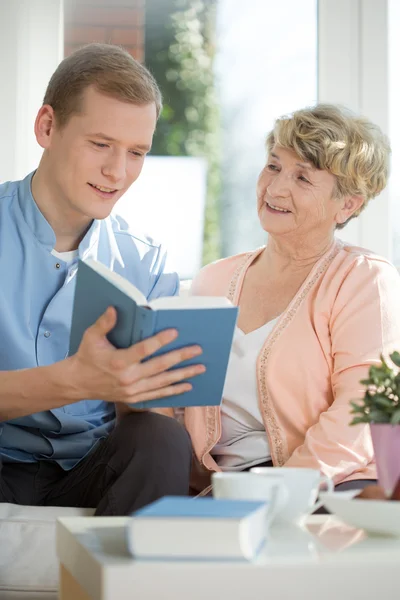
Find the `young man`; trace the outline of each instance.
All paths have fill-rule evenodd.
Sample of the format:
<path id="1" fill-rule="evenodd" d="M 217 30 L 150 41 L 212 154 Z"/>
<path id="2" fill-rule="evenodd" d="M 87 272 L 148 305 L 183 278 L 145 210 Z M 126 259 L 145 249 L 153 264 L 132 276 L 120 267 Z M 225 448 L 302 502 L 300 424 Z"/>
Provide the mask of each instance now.
<path id="1" fill-rule="evenodd" d="M 160 247 L 147 238 L 133 235 L 124 221 L 110 214 L 117 201 L 138 177 L 150 147 L 161 104 L 161 94 L 151 74 L 122 49 L 109 45 L 91 44 L 65 59 L 53 74 L 35 122 L 36 139 L 44 151 L 38 169 L 22 181 L 0 184 L 0 463 L 0 501 L 24 504 L 96 507 L 96 515 L 124 515 L 166 494 L 187 494 L 192 449 L 187 434 L 173 418 L 150 411 L 134 411 L 135 402 L 186 392 L 190 387 L 184 380 L 203 371 L 203 366 L 168 369 L 202 352 L 199 347 L 190 347 L 141 362 L 176 337 L 176 331 L 165 331 L 128 349 L 115 349 L 105 337 L 117 320 L 112 307 L 87 331 L 76 355 L 67 357 L 77 260 L 93 257 L 134 283 L 148 298 L 177 294 L 178 276 L 164 273 L 165 255 Z"/>

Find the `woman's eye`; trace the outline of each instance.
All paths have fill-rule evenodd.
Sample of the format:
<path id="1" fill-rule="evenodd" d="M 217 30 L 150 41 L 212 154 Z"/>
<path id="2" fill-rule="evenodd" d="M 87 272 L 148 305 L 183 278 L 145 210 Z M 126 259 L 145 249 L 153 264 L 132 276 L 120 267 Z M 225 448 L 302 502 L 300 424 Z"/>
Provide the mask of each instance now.
<path id="1" fill-rule="evenodd" d="M 304 182 L 306 183 L 310 183 L 310 181 L 303 176 L 299 176 L 299 179 Z"/>
<path id="2" fill-rule="evenodd" d="M 278 171 L 278 167 L 276 165 L 272 164 L 268 164 L 267 167 L 269 170 L 274 171 Z"/>

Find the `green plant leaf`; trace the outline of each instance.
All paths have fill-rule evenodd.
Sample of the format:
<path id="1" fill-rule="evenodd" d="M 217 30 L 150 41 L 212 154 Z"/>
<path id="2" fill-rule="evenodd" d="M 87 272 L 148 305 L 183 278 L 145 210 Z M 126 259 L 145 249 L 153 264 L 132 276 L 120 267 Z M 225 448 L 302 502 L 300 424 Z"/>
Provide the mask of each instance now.
<path id="1" fill-rule="evenodd" d="M 365 417 L 354 417 L 350 423 L 351 426 L 363 423 L 369 423 L 369 420 L 367 416 L 363 416 Z"/>
<path id="2" fill-rule="evenodd" d="M 397 351 L 396 351 L 391 354 L 390 353 L 390 358 L 394 364 L 398 367 L 400 367 L 400 353 Z"/>
<path id="3" fill-rule="evenodd" d="M 378 409 L 372 409 L 369 414 L 369 421 L 372 423 L 390 423 L 390 414 L 384 412 Z"/>
<path id="4" fill-rule="evenodd" d="M 363 400 L 365 407 L 371 407 L 374 403 L 374 401 L 375 395 L 373 395 L 368 392 L 367 391 L 363 399 Z"/>
<path id="5" fill-rule="evenodd" d="M 359 408 L 350 410 L 350 414 L 360 416 L 368 416 L 368 411 L 367 413 L 363 407 L 357 407 Z"/>
<path id="6" fill-rule="evenodd" d="M 380 395 L 376 395 L 375 397 L 374 395 L 374 400 L 375 406 L 376 406 L 385 410 L 385 412 L 391 412 L 396 406 L 396 405 L 393 400 L 391 400 L 384 396 Z"/>
<path id="7" fill-rule="evenodd" d="M 359 414 L 363 415 L 366 414 L 365 411 L 366 410 L 362 407 L 356 407 L 358 408 L 353 408 L 350 412 L 350 414 Z"/>
<path id="8" fill-rule="evenodd" d="M 390 422 L 392 425 L 396 425 L 400 424 L 400 409 L 397 409 L 392 415 Z"/>
<path id="9" fill-rule="evenodd" d="M 361 405 L 355 401 L 350 401 L 350 404 L 353 409 L 358 411 L 359 409 L 364 410 L 364 406 L 362 405 Z"/>
<path id="10" fill-rule="evenodd" d="M 383 369 L 381 370 L 385 372 L 390 372 L 391 370 L 390 366 L 387 363 L 383 355 L 384 354 L 380 354 L 381 366 L 377 368 Z"/>

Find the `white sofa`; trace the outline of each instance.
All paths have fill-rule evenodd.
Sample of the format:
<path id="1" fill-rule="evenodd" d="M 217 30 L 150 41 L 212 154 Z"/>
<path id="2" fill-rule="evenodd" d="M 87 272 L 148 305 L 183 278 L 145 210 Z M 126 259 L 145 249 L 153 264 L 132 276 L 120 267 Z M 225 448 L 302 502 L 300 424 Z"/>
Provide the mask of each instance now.
<path id="1" fill-rule="evenodd" d="M 6 503 L 0 503 L 0 600 L 58 600 L 58 563 L 56 555 L 55 538 L 55 526 L 56 518 L 60 516 L 85 516 L 93 514 L 94 510 L 77 508 L 20 506 Z"/>

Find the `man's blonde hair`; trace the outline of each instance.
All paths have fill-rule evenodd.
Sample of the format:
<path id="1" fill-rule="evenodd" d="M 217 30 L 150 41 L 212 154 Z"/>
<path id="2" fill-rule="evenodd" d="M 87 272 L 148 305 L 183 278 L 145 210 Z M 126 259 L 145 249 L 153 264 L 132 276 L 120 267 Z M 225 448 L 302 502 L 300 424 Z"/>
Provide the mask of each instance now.
<path id="1" fill-rule="evenodd" d="M 140 106 L 155 103 L 158 118 L 162 107 L 162 100 L 161 93 L 155 80 L 149 71 L 121 47 L 109 44 L 101 44 L 93 43 L 80 48 L 62 61 L 50 79 L 44 98 L 43 103 L 52 106 L 55 113 L 58 126 L 63 127 L 73 114 L 80 114 L 84 91 L 91 85 L 98 91 L 118 100 Z"/>
<path id="2" fill-rule="evenodd" d="M 389 171 L 390 146 L 388 140 L 379 127 L 364 117 L 359 117 L 342 107 L 326 104 L 319 104 L 314 107 L 302 109 L 276 120 L 273 130 L 268 134 L 266 144 L 269 153 L 275 145 L 294 151 L 301 160 L 309 162 L 318 169 L 327 170 L 336 177 L 335 197 L 340 198 L 347 196 L 358 195 L 364 197 L 363 205 L 350 218 L 358 216 L 370 199 L 379 194 L 386 187 Z M 343 228 L 345 224 L 337 225 L 337 228 Z"/>

